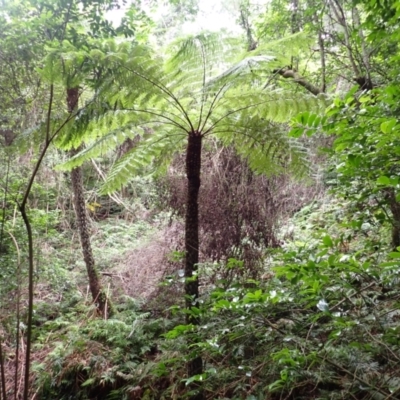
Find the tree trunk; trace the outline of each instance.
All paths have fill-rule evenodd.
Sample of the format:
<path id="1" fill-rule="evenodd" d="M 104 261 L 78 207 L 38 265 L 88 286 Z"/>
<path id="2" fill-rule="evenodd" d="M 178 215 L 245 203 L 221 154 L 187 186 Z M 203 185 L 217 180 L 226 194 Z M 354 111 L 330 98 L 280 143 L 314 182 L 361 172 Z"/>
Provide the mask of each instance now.
<path id="1" fill-rule="evenodd" d="M 89 287 L 92 295 L 93 300 L 102 316 L 107 317 L 112 314 L 112 306 L 109 302 L 105 293 L 102 288 L 101 282 L 95 266 L 95 262 L 91 246 L 86 206 L 84 196 L 84 190 L 82 172 L 81 167 L 75 167 L 71 173 L 71 179 L 74 198 L 74 202 L 77 225 L 78 225 L 83 256 L 87 271 L 89 283 Z M 68 110 L 71 114 L 75 109 L 78 103 L 79 95 L 79 88 L 67 89 L 67 98 Z M 72 156 L 78 153 L 79 149 L 71 150 L 70 155 Z"/>
<path id="2" fill-rule="evenodd" d="M 390 208 L 393 217 L 392 224 L 392 246 L 394 251 L 397 251 L 397 249 L 400 245 L 400 203 L 396 200 L 396 196 L 394 190 L 395 189 L 390 188 L 385 191 L 385 196 Z"/>
<path id="3" fill-rule="evenodd" d="M 201 157 L 202 145 L 202 137 L 200 132 L 194 131 L 189 133 L 186 157 L 186 171 L 188 183 L 187 192 L 187 204 L 185 222 L 185 289 L 187 314 L 186 315 L 186 323 L 191 324 L 195 326 L 199 325 L 199 316 L 192 313 L 194 307 L 198 307 L 199 286 L 199 282 L 197 274 L 199 258 L 199 221 L 198 198 L 200 186 Z M 197 355 L 188 361 L 187 366 L 187 370 L 188 378 L 202 373 L 203 368 L 202 363 L 202 358 Z M 189 387 L 194 393 L 190 398 L 193 400 L 199 400 L 203 399 L 203 394 L 197 382 Z M 195 344 L 197 339 L 191 338 L 188 342 L 188 348 Z"/>
<path id="4" fill-rule="evenodd" d="M 249 16 L 250 12 L 248 3 L 247 5 L 242 1 L 240 5 L 240 25 L 242 26 L 246 33 L 247 39 L 247 51 L 252 51 L 256 49 L 257 47 L 257 42 L 258 41 L 254 40 L 252 31 L 251 26 L 249 20 Z"/>

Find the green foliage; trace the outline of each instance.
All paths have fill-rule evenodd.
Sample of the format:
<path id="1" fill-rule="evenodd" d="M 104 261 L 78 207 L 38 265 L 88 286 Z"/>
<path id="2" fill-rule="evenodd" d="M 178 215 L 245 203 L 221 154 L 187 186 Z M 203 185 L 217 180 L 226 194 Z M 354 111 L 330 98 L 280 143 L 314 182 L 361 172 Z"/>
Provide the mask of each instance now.
<path id="1" fill-rule="evenodd" d="M 85 307 L 80 303 L 73 308 L 65 309 L 60 317 L 45 322 L 40 330 L 40 334 L 36 342 L 36 348 L 46 347 L 49 340 L 54 345 L 43 362 L 34 366 L 36 373 L 41 372 L 37 376 L 37 385 L 42 398 L 70 399 L 72 395 L 74 399 L 85 399 L 95 395 L 104 398 L 114 391 L 113 395 L 119 394 L 120 398 L 125 398 L 123 392 L 114 390 L 124 383 L 133 381 L 137 375 L 136 371 L 139 365 L 154 349 L 154 334 L 163 329 L 163 320 L 156 320 L 148 321 L 149 314 L 139 312 L 137 303 L 132 299 L 126 298 L 125 303 L 121 305 L 117 318 L 105 320 L 92 317 L 94 309 Z"/>
<path id="2" fill-rule="evenodd" d="M 271 1 L 259 15 L 255 19 L 255 29 L 257 37 L 261 39 L 265 38 L 270 39 L 275 39 L 285 38 L 291 31 L 290 27 L 292 14 L 289 8 L 289 2 Z"/>
<path id="3" fill-rule="evenodd" d="M 194 351 L 201 351 L 207 367 L 202 375 L 193 378 L 202 384 L 207 393 L 214 398 L 259 398 L 276 399 L 288 396 L 299 398 L 324 398 L 337 399 L 354 397 L 385 396 L 400 389 L 396 366 L 399 359 L 398 342 L 393 336 L 396 324 L 397 306 L 396 287 L 400 272 L 397 252 L 387 253 L 387 248 L 376 247 L 383 235 L 379 227 L 369 227 L 368 237 L 352 223 L 351 203 L 343 203 L 331 198 L 324 204 L 316 203 L 299 212 L 293 221 L 297 229 L 292 233 L 294 241 L 286 242 L 284 248 L 273 253 L 268 264 L 275 267 L 265 275 L 265 280 L 232 283 L 227 289 L 222 282 L 202 297 L 201 308 L 192 311 L 201 314 L 203 323 L 198 327 L 178 324 L 166 334 L 165 352 L 158 370 L 162 376 L 172 374 L 185 363 L 181 357 L 174 359 L 175 367 L 165 362 L 172 357 L 171 352 L 189 332 L 198 338 Z M 167 392 L 153 393 L 155 398 Z M 239 260 L 230 260 L 230 264 L 237 264 Z M 154 382 L 161 376 L 156 374 Z"/>
<path id="4" fill-rule="evenodd" d="M 332 170 L 336 176 L 336 192 L 351 201 L 356 212 L 355 217 L 359 222 L 360 226 L 364 223 L 375 224 L 390 223 L 394 228 L 393 235 L 398 225 L 398 218 L 397 211 L 399 196 L 398 180 L 399 128 L 396 120 L 398 89 L 391 85 L 374 93 L 358 93 L 354 101 L 354 91 L 342 100 L 337 100 L 327 113 L 329 120 L 321 121 L 325 130 L 336 135 L 332 153 L 335 161 L 332 165 Z M 393 245 L 398 246 L 398 240 L 393 237 Z"/>
<path id="5" fill-rule="evenodd" d="M 34 366 L 36 385 L 42 398 L 107 398 L 126 398 L 137 389 L 143 398 L 154 399 L 184 396 L 183 390 L 190 382 L 184 375 L 187 349 L 185 340 L 189 334 L 198 339 L 190 352 L 191 356 L 201 351 L 206 366 L 203 374 L 189 378 L 203 386 L 208 396 L 215 398 L 258 398 L 277 399 L 291 394 L 297 398 L 309 398 L 311 390 L 314 397 L 336 399 L 351 397 L 386 396 L 399 389 L 396 364 L 400 358 L 398 353 L 397 304 L 396 289 L 399 279 L 399 250 L 389 252 L 384 243 L 387 237 L 378 224 L 360 226 L 353 217 L 352 202 L 332 198 L 311 204 L 298 212 L 291 222 L 291 241 L 286 241 L 283 248 L 270 252 L 266 262 L 268 268 L 261 279 L 233 280 L 228 287 L 223 280 L 207 288 L 200 299 L 200 306 L 189 311 L 201 316 L 202 323 L 197 327 L 186 325 L 180 306 L 174 307 L 176 315 L 162 320 L 141 311 L 137 302 L 129 297 L 116 305 L 118 312 L 112 320 L 101 320 L 93 317 L 94 308 L 83 305 L 81 296 L 71 296 L 61 303 L 50 305 L 40 301 L 35 308 L 35 352 L 45 351 L 47 357 Z M 123 224 L 106 227 L 99 242 L 116 240 L 128 228 Z M 240 260 L 229 259 L 225 268 L 241 269 L 246 267 Z M 136 234 L 139 238 L 142 227 L 138 225 Z"/>
<path id="6" fill-rule="evenodd" d="M 123 43 L 119 45 L 108 42 L 99 60 L 102 64 L 112 65 L 114 72 L 111 85 L 106 82 L 103 89 L 103 95 L 110 104 L 115 104 L 112 111 L 99 113 L 89 124 L 76 125 L 77 136 L 89 142 L 88 147 L 66 164 L 64 168 L 72 168 L 90 157 L 99 156 L 128 137 L 141 135 L 137 145 L 117 161 L 104 186 L 104 191 L 109 192 L 117 189 L 150 164 L 158 169 L 166 165 L 173 155 L 182 150 L 188 133 L 198 129 L 204 136 L 215 135 L 226 145 L 235 144 L 240 155 L 248 159 L 251 166 L 260 173 L 273 173 L 289 167 L 297 171 L 305 164 L 305 151 L 299 143 L 285 137 L 277 127 L 267 121 L 282 122 L 306 109 L 320 110 L 324 103 L 312 96 L 303 96 L 262 88 L 271 57 L 261 56 L 251 57 L 237 63 L 231 61 L 235 43 L 212 33 L 205 33 L 173 42 L 168 52 L 171 56 L 165 62 L 145 47 Z M 283 157 L 291 162 L 282 162 Z"/>
<path id="7" fill-rule="evenodd" d="M 188 133 L 199 131 L 206 139 L 212 135 L 220 144 L 234 147 L 256 173 L 270 174 L 291 171 L 301 174 L 309 168 L 308 152 L 302 134 L 319 138 L 324 131 L 334 137 L 326 180 L 338 197 L 305 206 L 282 230 L 282 248 L 265 253 L 265 274 L 257 279 L 247 279 L 245 262 L 231 258 L 219 267 L 229 270 L 233 280 L 210 283 L 203 279 L 199 304 L 188 310 L 178 304 L 170 310 L 162 310 L 165 320 L 142 310 L 134 299 L 125 298 L 117 305 L 118 313 L 107 321 L 96 318 L 94 307 L 85 305 L 73 233 L 57 232 L 65 229 L 66 218 L 59 210 L 71 211 L 69 200 L 59 207 L 56 186 L 44 184 L 48 176 L 33 185 L 28 203 L 35 239 L 37 299 L 34 309 L 34 343 L 37 360 L 34 370 L 34 391 L 43 399 L 133 398 L 154 399 L 185 397 L 192 381 L 200 384 L 209 398 L 256 399 L 299 399 L 396 398 L 400 392 L 398 308 L 400 217 L 398 71 L 398 2 L 370 1 L 358 4 L 368 33 L 379 45 L 379 50 L 364 52 L 358 25 L 347 22 L 351 44 L 335 49 L 344 39 L 342 29 L 331 29 L 326 54 L 335 53 L 326 71 L 329 76 L 354 50 L 356 61 L 380 86 L 370 91 L 361 91 L 358 85 L 332 104 L 323 116 L 327 98 L 302 95 L 280 89 L 285 85 L 271 78 L 272 70 L 296 62 L 303 69 L 321 71 L 307 51 L 310 45 L 316 47 L 311 32 L 325 32 L 323 3 L 304 1 L 296 13 L 273 0 L 256 22 L 259 47 L 243 57 L 239 40 L 208 32 L 175 40 L 165 51 L 154 51 L 145 45 L 148 34 L 145 15 L 133 6 L 128 13 L 121 29 L 114 29 L 101 13 L 114 5 L 111 1 L 79 2 L 11 2 L 0 13 L 0 90 L 2 94 L 2 126 L 24 132 L 13 143 L 23 152 L 32 144 L 41 149 L 48 95 L 37 89 L 39 81 L 54 85 L 54 117 L 50 123 L 53 134 L 63 126 L 63 135 L 57 138 L 57 145 L 68 150 L 85 142 L 85 149 L 63 166 L 70 169 L 91 158 L 99 159 L 101 166 L 113 164 L 102 191 L 111 193 L 137 176 L 161 174 L 176 154 L 183 154 Z M 26 242 L 22 222 L 15 214 L 31 168 L 29 163 L 11 169 L 8 184 L 0 177 L 2 239 L 0 245 L 0 301 L 3 314 L 1 334 L 16 331 L 13 308 L 19 284 L 26 280 Z M 115 220 L 94 224 L 93 241 L 100 268 L 106 269 L 160 226 L 153 222 Z M 66 123 L 65 87 L 82 87 L 78 114 Z M 205 362 L 204 373 L 188 377 L 184 373 L 187 360 L 200 354 Z M 152 178 L 135 178 L 142 196 L 153 199 Z M 134 147 L 110 164 L 111 151 L 129 139 Z M 196 1 L 171 1 L 174 7 L 196 13 Z M 131 35 L 134 28 L 139 34 L 136 41 L 101 39 L 121 33 Z M 184 322 L 187 313 L 202 318 L 198 327 Z M 344 19 L 356 13 L 352 2 L 344 2 Z M 288 137 L 282 124 L 290 119 L 294 123 Z M 184 254 L 176 250 L 170 260 L 179 264 Z M 15 148 L 2 148 L 1 160 L 8 158 Z M 212 263 L 202 263 L 200 273 L 216 267 Z M 350 81 L 356 71 L 342 73 Z M 136 196 L 132 206 L 144 207 Z M 179 270 L 177 286 L 184 281 Z"/>
<path id="8" fill-rule="evenodd" d="M 285 65 L 290 65 L 293 57 L 299 57 L 314 41 L 313 37 L 306 32 L 297 32 L 299 33 L 289 34 L 274 40 L 267 40 L 261 43 L 254 52 L 256 54 L 265 54 L 265 53 L 273 55 L 275 59 L 275 63 L 274 67 L 281 68 Z M 265 24 L 264 22 L 263 27 L 267 27 L 271 24 Z M 261 33 L 261 37 L 263 37 L 264 33 Z"/>
<path id="9" fill-rule="evenodd" d="M 7 172 L 4 176 L 0 178 L 0 191 L 1 201 L 4 206 L 0 215 L 0 227 L 2 234 L 0 245 L 0 261 L 1 265 L 0 274 L 0 302 L 4 301 L 8 304 L 7 298 L 10 292 L 16 289 L 18 284 L 17 280 L 12 278 L 17 276 L 21 278 L 26 276 L 27 239 L 23 222 L 18 213 L 18 206 L 21 202 L 26 182 L 24 176 L 25 172 L 24 169 L 14 165 L 9 167 L 2 165 Z M 59 221 L 59 211 L 55 209 L 56 197 L 55 192 L 51 190 L 39 183 L 34 183 L 29 199 L 30 209 L 28 213 L 31 223 L 33 232 L 38 238 L 37 242 L 38 246 L 56 235 L 55 228 Z M 37 251 L 35 255 L 38 261 L 42 259 L 41 251 Z M 38 269 L 37 274 L 43 273 L 42 269 Z M 47 206 L 51 209 L 46 211 Z"/>
<path id="10" fill-rule="evenodd" d="M 94 237 L 92 242 L 94 254 L 96 258 L 99 269 L 107 272 L 109 268 L 113 266 L 116 261 L 120 261 L 123 254 L 128 251 L 132 251 L 147 242 L 156 231 L 158 224 L 139 220 L 135 223 L 125 221 L 116 219 L 115 221 L 110 221 L 99 223 L 98 227 L 100 230 L 99 234 Z"/>

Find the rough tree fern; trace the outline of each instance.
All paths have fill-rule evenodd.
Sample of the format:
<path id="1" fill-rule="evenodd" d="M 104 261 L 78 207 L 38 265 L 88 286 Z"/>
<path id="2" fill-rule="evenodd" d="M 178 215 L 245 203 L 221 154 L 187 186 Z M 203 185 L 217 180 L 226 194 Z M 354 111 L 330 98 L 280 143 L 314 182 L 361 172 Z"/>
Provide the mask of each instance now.
<path id="1" fill-rule="evenodd" d="M 141 136 L 136 146 L 115 163 L 103 188 L 106 193 L 118 189 L 145 166 L 151 164 L 159 167 L 169 161 L 177 153 L 186 152 L 187 200 L 185 223 L 185 288 L 188 326 L 199 325 L 198 302 L 199 290 L 197 272 L 199 257 L 198 196 L 200 186 L 202 145 L 210 135 L 217 139 L 224 145 L 233 145 L 241 156 L 247 159 L 251 168 L 260 173 L 278 173 L 289 168 L 299 173 L 307 169 L 306 151 L 300 144 L 284 135 L 273 122 L 284 122 L 302 110 L 316 110 L 324 104 L 317 97 L 295 94 L 277 89 L 265 88 L 265 83 L 272 68 L 278 64 L 282 65 L 282 60 L 271 55 L 258 53 L 234 63 L 238 50 L 233 40 L 223 40 L 219 34 L 204 33 L 175 41 L 169 48 L 164 58 L 147 48 L 126 42 L 119 44 L 107 42 L 102 49 L 92 51 L 91 57 L 96 58 L 99 64 L 112 72 L 108 81 L 99 89 L 103 94 L 101 102 L 91 109 L 90 116 L 81 115 L 80 131 L 71 132 L 72 137 L 87 141 L 86 149 L 70 160 L 67 166 L 73 168 L 89 158 L 97 156 L 120 144 L 128 137 Z M 202 374 L 202 361 L 195 351 L 188 362 L 188 377 Z M 194 387 L 191 395 L 193 399 L 202 398 L 201 392 Z"/>

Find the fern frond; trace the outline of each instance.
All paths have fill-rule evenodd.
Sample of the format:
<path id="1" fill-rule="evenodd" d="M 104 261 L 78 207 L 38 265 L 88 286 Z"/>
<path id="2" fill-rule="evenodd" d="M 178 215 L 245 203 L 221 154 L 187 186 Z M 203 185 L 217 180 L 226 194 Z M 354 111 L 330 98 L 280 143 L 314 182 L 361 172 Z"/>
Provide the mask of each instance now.
<path id="1" fill-rule="evenodd" d="M 279 173 L 290 167 L 300 174 L 308 168 L 306 160 L 307 152 L 299 143 L 285 136 L 276 124 L 288 121 L 300 111 L 320 112 L 325 105 L 315 96 L 289 93 L 279 90 L 263 90 L 264 77 L 270 73 L 272 64 L 280 61 L 279 57 L 266 53 L 265 49 L 236 63 L 231 61 L 239 53 L 233 50 L 234 42 L 222 41 L 219 34 L 205 33 L 173 42 L 168 53 L 175 53 L 165 62 L 146 47 L 124 42 L 120 44 L 106 42 L 100 53 L 93 54 L 102 67 L 110 72 L 95 94 L 102 102 L 95 103 L 87 110 L 88 120 L 77 121 L 75 134 L 87 143 L 86 149 L 64 165 L 70 169 L 91 157 L 96 157 L 119 145 L 127 138 L 140 133 L 143 126 L 147 127 L 148 134 L 142 135 L 137 145 L 114 164 L 102 189 L 103 193 L 110 193 L 125 184 L 136 174 L 143 171 L 149 166 L 160 169 L 178 152 L 182 151 L 187 133 L 197 129 L 204 135 L 215 135 L 222 143 L 235 146 L 239 154 L 248 160 L 250 166 L 259 173 Z M 300 34 L 295 37 L 300 41 Z"/>
<path id="2" fill-rule="evenodd" d="M 131 129 L 125 129 L 123 130 L 119 129 L 110 132 L 104 136 L 99 136 L 99 138 L 88 145 L 83 150 L 63 164 L 58 166 L 57 169 L 62 170 L 71 170 L 76 167 L 82 165 L 86 160 L 98 157 L 105 154 L 110 153 L 110 149 L 112 149 L 124 143 L 128 138 L 132 139 L 139 133 Z M 136 127 L 132 123 L 132 128 Z"/>
<path id="3" fill-rule="evenodd" d="M 195 35 L 190 35 L 173 41 L 168 47 L 166 53 L 168 58 L 165 64 L 165 69 L 167 73 L 178 73 L 182 70 L 191 71 L 199 65 L 202 67 L 206 65 L 208 72 L 212 71 L 215 66 L 219 66 L 220 68 L 233 60 L 233 57 L 237 57 L 237 53 L 232 53 L 233 48 L 237 50 L 238 41 L 234 38 L 230 38 L 220 33 L 212 32 L 205 32 Z"/>
<path id="4" fill-rule="evenodd" d="M 282 131 L 282 127 L 272 124 L 261 124 L 257 126 L 250 120 L 248 126 L 232 126 L 226 125 L 215 131 L 215 135 L 221 140 L 224 145 L 233 145 L 240 156 L 246 159 L 251 169 L 257 173 L 268 175 L 277 175 L 289 171 L 298 176 L 308 175 L 310 168 L 308 160 L 308 153 L 307 149 L 294 140 L 288 137 Z"/>
<path id="5" fill-rule="evenodd" d="M 212 132 L 214 128 L 220 129 L 220 125 L 232 120 L 237 124 L 241 124 L 241 121 L 246 121 L 245 125 L 247 125 L 249 118 L 255 123 L 259 120 L 263 121 L 286 122 L 298 113 L 302 111 L 312 110 L 315 112 L 323 112 L 325 104 L 316 97 L 311 95 L 294 94 L 278 90 L 264 90 L 250 87 L 244 90 L 241 88 L 229 88 L 225 94 L 223 100 L 217 104 L 218 112 L 213 112 L 209 119 L 209 124 L 206 129 L 207 132 Z"/>
<path id="6" fill-rule="evenodd" d="M 313 39 L 303 31 L 275 41 L 270 41 L 261 45 L 256 49 L 250 53 L 244 53 L 240 58 L 240 60 L 232 65 L 208 83 L 219 85 L 222 83 L 229 81 L 233 84 L 240 85 L 247 85 L 250 81 L 257 86 L 261 86 L 265 84 L 266 78 L 271 76 L 272 71 L 275 69 L 291 63 L 292 58 L 307 50 Z"/>
<path id="7" fill-rule="evenodd" d="M 119 189 L 128 182 L 132 178 L 147 167 L 152 165 L 160 168 L 161 164 L 167 164 L 172 158 L 176 154 L 183 150 L 183 139 L 186 137 L 180 132 L 173 131 L 167 132 L 164 130 L 160 130 L 150 135 L 147 139 L 142 141 L 134 148 L 128 152 L 115 163 L 101 189 L 101 193 L 110 193 Z"/>
<path id="8" fill-rule="evenodd" d="M 238 153 L 248 161 L 250 167 L 256 172 L 266 174 L 277 174 L 289 169 L 299 175 L 303 175 L 308 172 L 310 167 L 307 161 L 307 151 L 299 142 L 290 138 L 282 132 L 276 124 L 288 121 L 300 111 L 309 110 L 322 111 L 324 106 L 315 96 L 307 95 L 297 95 L 286 93 L 280 90 L 273 91 L 255 90 L 251 92 L 240 92 L 234 91 L 225 96 L 224 102 L 210 118 L 208 132 L 214 134 L 226 145 L 234 145 Z"/>
<path id="9" fill-rule="evenodd" d="M 206 32 L 201 34 L 190 36 L 176 40 L 168 47 L 167 54 L 173 54 L 167 60 L 165 64 L 165 70 L 169 77 L 171 91 L 186 91 L 192 95 L 200 95 L 201 100 L 207 84 L 231 64 L 237 57 L 237 40 L 225 37 L 220 33 L 210 32 Z"/>
<path id="10" fill-rule="evenodd" d="M 279 65 L 279 62 L 275 56 L 261 55 L 248 57 L 235 64 L 209 82 L 209 85 L 220 85 L 230 80 L 235 84 L 234 80 L 238 79 L 244 76 L 253 78 L 261 72 L 265 75 L 266 73 L 270 73 L 273 67 Z M 238 84 L 236 81 L 236 86 Z"/>
<path id="11" fill-rule="evenodd" d="M 292 57 L 298 57 L 313 44 L 315 39 L 310 35 L 306 32 L 302 31 L 304 32 L 299 32 L 289 35 L 277 40 L 268 41 L 259 45 L 252 53 L 257 55 L 270 54 L 276 55 L 274 56 L 281 61 L 281 66 L 285 65 L 290 64 Z"/>

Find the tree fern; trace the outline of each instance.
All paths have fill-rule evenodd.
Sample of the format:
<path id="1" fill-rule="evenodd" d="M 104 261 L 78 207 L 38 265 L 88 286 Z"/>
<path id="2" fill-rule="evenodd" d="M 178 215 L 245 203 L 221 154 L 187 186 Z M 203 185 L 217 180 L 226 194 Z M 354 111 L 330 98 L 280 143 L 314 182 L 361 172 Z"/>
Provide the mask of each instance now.
<path id="1" fill-rule="evenodd" d="M 185 223 L 185 283 L 186 321 L 188 328 L 200 324 L 198 309 L 199 284 L 197 269 L 199 261 L 199 234 L 198 197 L 200 185 L 202 147 L 205 139 L 211 135 L 228 145 L 233 144 L 240 155 L 247 158 L 250 166 L 260 173 L 278 173 L 288 167 L 306 164 L 305 151 L 281 133 L 271 121 L 282 122 L 289 119 L 300 111 L 310 109 L 317 110 L 320 105 L 316 97 L 288 94 L 278 90 L 264 90 L 262 84 L 275 57 L 256 55 L 232 64 L 235 49 L 232 42 L 224 41 L 216 34 L 205 33 L 174 42 L 168 50 L 172 54 L 165 62 L 147 48 L 125 42 L 119 45 L 108 42 L 103 52 L 95 54 L 101 68 L 106 68 L 110 73 L 103 86 L 98 88 L 98 97 L 107 104 L 108 112 L 97 114 L 94 107 L 92 122 L 75 123 L 75 128 L 89 144 L 88 148 L 70 162 L 69 167 L 77 165 L 88 157 L 108 151 L 108 145 L 121 143 L 124 137 L 119 132 L 130 134 L 139 127 L 145 128 L 137 145 L 115 163 L 103 188 L 105 192 L 113 191 L 125 183 L 145 166 L 154 165 L 158 167 L 186 146 L 187 197 Z M 202 358 L 194 349 L 189 357 L 187 374 L 189 378 L 202 374 Z M 199 400 L 203 398 L 201 390 L 196 380 L 190 379 L 191 400 Z M 188 329 L 188 347 L 195 348 L 197 338 L 191 336 Z"/>
<path id="2" fill-rule="evenodd" d="M 227 62 L 237 57 L 238 49 L 236 41 L 222 41 L 221 35 L 214 33 L 205 33 L 176 41 L 166 50 L 170 57 L 165 61 L 145 47 L 124 42 L 120 44 L 110 41 L 104 44 L 103 49 L 92 52 L 99 64 L 113 71 L 110 80 L 105 82 L 100 89 L 109 104 L 109 110 L 104 114 L 98 110 L 99 115 L 93 118 L 89 124 L 76 124 L 77 136 L 87 142 L 89 147 L 64 166 L 69 169 L 89 158 L 98 156 L 121 144 L 125 138 L 138 134 L 143 136 L 141 143 L 116 163 L 105 185 L 105 191 L 112 191 L 124 184 L 135 171 L 161 154 L 181 150 L 182 146 L 177 144 L 191 130 L 199 130 L 206 135 L 215 134 L 224 142 L 232 142 L 239 136 L 243 136 L 238 143 L 243 143 L 243 150 L 237 144 L 238 152 L 246 157 L 250 157 L 250 150 L 260 146 L 254 154 L 260 153 L 269 157 L 279 154 L 273 151 L 263 152 L 266 148 L 264 143 L 273 138 L 267 121 L 284 122 L 301 111 L 310 110 L 317 111 L 324 107 L 324 102 L 313 96 L 288 93 L 262 89 L 263 79 L 271 70 L 271 63 L 275 65 L 276 57 L 272 55 L 262 55 L 260 48 L 257 55 L 246 58 L 236 63 Z M 289 157 L 295 164 L 296 171 L 300 161 L 304 163 L 304 150 L 274 129 L 274 143 L 284 151 L 299 153 L 298 157 Z M 274 170 L 272 159 L 261 169 L 262 162 L 251 162 L 260 173 Z M 145 126 L 153 134 L 143 135 L 139 126 Z"/>

